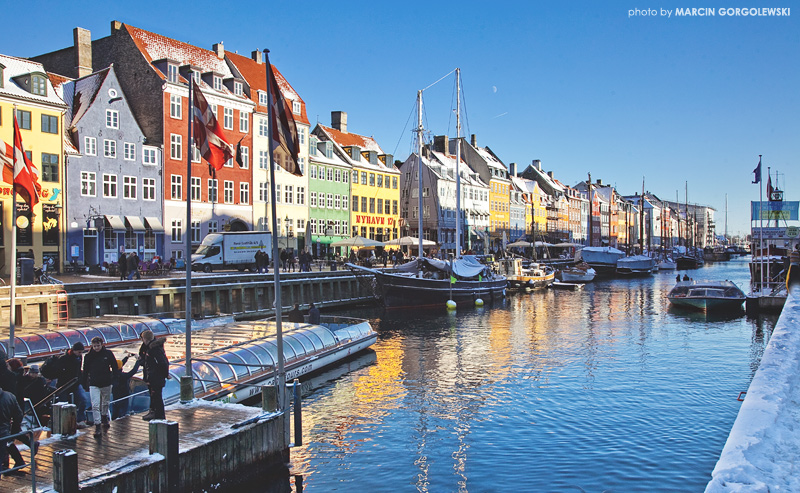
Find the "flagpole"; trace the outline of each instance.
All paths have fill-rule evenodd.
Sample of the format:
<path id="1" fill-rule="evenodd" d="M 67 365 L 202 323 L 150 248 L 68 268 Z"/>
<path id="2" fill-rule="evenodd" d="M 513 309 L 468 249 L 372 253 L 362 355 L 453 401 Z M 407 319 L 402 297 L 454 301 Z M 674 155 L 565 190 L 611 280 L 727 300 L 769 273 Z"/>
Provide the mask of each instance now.
<path id="1" fill-rule="evenodd" d="M 16 103 L 13 107 L 13 124 L 14 122 L 12 152 L 13 156 L 12 161 L 12 200 L 11 204 L 12 212 L 11 243 L 11 261 L 10 284 L 10 316 L 9 337 L 7 357 L 12 359 L 15 355 L 15 336 L 16 314 L 16 286 L 17 264 L 17 227 L 16 222 L 17 218 L 16 209 L 17 195 L 15 183 L 17 162 L 17 151 L 16 147 L 17 137 L 17 126 L 16 122 L 17 108 Z"/>
<path id="2" fill-rule="evenodd" d="M 758 178 L 759 182 L 759 221 L 760 225 L 759 236 L 760 246 L 759 244 L 760 252 L 760 281 L 759 296 L 764 288 L 764 255 L 763 246 L 764 248 L 763 239 L 763 184 L 761 168 L 761 161 L 762 155 L 759 155 L 759 163 L 758 170 L 759 174 Z"/>
<path id="3" fill-rule="evenodd" d="M 280 257 L 278 243 L 277 214 L 277 197 L 275 175 L 274 146 L 275 118 L 273 106 L 273 93 L 271 71 L 271 65 L 269 59 L 269 49 L 264 49 L 266 71 L 268 102 L 268 123 L 269 142 L 268 146 L 269 158 L 270 191 L 271 209 L 272 247 L 273 254 L 275 297 L 276 336 L 278 359 L 278 371 L 276 382 L 278 389 L 278 403 L 279 410 L 285 409 L 285 379 L 284 356 L 282 332 L 282 308 L 280 274 Z M 281 89 L 274 88 L 275 92 Z"/>
<path id="4" fill-rule="evenodd" d="M 189 377 L 182 386 L 181 401 L 191 400 L 194 396 L 193 374 L 192 370 L 191 333 L 192 310 L 191 275 L 192 270 L 191 253 L 191 188 L 193 143 L 192 139 L 193 133 L 194 110 L 193 91 L 194 77 L 192 69 L 189 73 L 188 118 L 186 188 L 186 203 L 185 268 L 186 272 L 185 291 L 185 377 Z"/>

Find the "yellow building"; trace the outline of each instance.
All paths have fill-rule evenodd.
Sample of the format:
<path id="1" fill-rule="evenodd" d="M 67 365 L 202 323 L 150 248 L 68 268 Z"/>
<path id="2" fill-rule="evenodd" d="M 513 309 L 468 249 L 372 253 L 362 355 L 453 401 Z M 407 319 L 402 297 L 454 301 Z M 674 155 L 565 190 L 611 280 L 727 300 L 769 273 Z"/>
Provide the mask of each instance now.
<path id="1" fill-rule="evenodd" d="M 384 152 L 373 138 L 347 132 L 347 116 L 345 112 L 332 112 L 332 127 L 317 125 L 313 133 L 322 140 L 329 140 L 335 143 L 335 152 L 352 167 L 350 179 L 350 230 L 352 234 L 382 241 L 388 241 L 399 237 L 399 203 L 400 195 L 399 182 L 400 172 L 394 165 L 393 156 Z"/>
<path id="2" fill-rule="evenodd" d="M 536 181 L 532 194 L 532 207 L 534 234 L 544 235 L 547 230 L 547 204 L 548 198 Z"/>
<path id="3" fill-rule="evenodd" d="M 61 269 L 64 254 L 62 237 L 63 233 L 64 175 L 64 148 L 63 125 L 66 106 L 41 64 L 0 54 L 0 139 L 7 143 L 13 143 L 13 113 L 15 105 L 24 149 L 38 169 L 42 188 L 40 202 L 32 209 L 18 197 L 16 205 L 17 215 L 17 253 L 23 257 L 33 254 L 37 267 L 45 257 L 53 259 L 55 268 Z M 0 232 L 0 274 L 9 276 L 13 259 L 11 249 L 12 240 L 11 231 L 13 189 L 10 184 L 0 181 L 0 220 L 3 226 Z M 57 84 L 64 80 L 59 78 Z"/>

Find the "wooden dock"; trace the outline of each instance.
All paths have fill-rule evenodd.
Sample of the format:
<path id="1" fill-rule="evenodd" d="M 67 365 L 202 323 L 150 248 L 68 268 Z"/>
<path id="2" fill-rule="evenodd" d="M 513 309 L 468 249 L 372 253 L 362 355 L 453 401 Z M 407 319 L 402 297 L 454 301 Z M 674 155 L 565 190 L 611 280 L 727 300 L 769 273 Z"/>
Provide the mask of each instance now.
<path id="1" fill-rule="evenodd" d="M 282 466 L 288 458 L 284 415 L 276 413 L 255 423 L 232 430 L 232 426 L 264 414 L 260 407 L 256 407 L 196 401 L 186 405 L 177 404 L 167 408 L 166 421 L 178 423 L 177 461 L 169 464 L 170 459 L 159 453 L 151 454 L 155 423 L 149 423 L 135 415 L 113 421 L 109 430 L 100 438 L 93 437 L 94 427 L 78 430 L 78 434 L 64 438 L 58 434 L 42 440 L 36 458 L 36 491 L 44 492 L 54 491 L 54 454 L 60 451 L 74 450 L 78 459 L 78 481 L 81 492 L 98 491 L 149 491 L 153 492 L 200 491 L 227 479 L 245 480 L 253 471 L 272 466 Z M 5 477 L 0 480 L 0 489 L 4 492 L 31 492 L 30 467 L 23 477 Z M 27 460 L 29 452 L 23 450 L 23 457 Z M 173 476 L 167 484 L 170 468 Z"/>

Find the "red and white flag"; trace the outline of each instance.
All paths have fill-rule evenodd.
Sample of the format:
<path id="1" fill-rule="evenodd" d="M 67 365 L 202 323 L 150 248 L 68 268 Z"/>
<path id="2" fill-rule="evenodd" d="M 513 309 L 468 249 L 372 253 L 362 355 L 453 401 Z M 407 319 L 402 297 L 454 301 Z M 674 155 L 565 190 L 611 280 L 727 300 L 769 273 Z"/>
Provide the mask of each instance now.
<path id="1" fill-rule="evenodd" d="M 38 203 L 41 190 L 39 182 L 39 171 L 27 156 L 23 149 L 21 136 L 16 117 L 16 112 L 14 112 L 14 146 L 0 140 L 0 162 L 2 166 L 3 181 L 13 186 L 18 194 L 32 207 Z"/>
<path id="2" fill-rule="evenodd" d="M 299 144 L 296 125 L 292 113 L 292 109 L 279 87 L 271 64 L 267 64 L 268 72 L 270 93 L 271 117 L 270 123 L 273 149 L 281 148 L 289 158 L 281 160 L 277 155 L 275 158 L 278 164 L 287 171 L 298 176 L 302 176 L 298 161 L 299 151 Z"/>
<path id="3" fill-rule="evenodd" d="M 194 98 L 194 116 L 193 133 L 194 140 L 203 158 L 217 170 L 221 169 L 225 163 L 235 155 L 234 147 L 225 138 L 223 131 L 203 94 L 195 83 L 193 92 Z"/>

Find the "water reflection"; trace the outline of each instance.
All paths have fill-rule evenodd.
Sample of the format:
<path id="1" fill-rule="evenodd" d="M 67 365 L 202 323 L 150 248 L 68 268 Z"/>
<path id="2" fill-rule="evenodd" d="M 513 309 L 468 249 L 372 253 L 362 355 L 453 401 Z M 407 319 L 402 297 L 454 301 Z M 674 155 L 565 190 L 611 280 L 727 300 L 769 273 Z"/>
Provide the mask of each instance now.
<path id="1" fill-rule="evenodd" d="M 674 273 L 639 279 L 600 281 L 580 291 L 548 291 L 520 294 L 483 309 L 384 312 L 378 309 L 347 314 L 370 317 L 381 336 L 374 348 L 376 359 L 322 379 L 304 400 L 304 446 L 292 451 L 292 472 L 302 474 L 304 491 L 415 489 L 419 491 L 494 491 L 502 473 L 504 489 L 519 491 L 612 491 L 702 491 L 741 404 L 735 398 L 750 382 L 776 318 L 712 317 L 672 313 L 665 295 L 674 284 Z M 747 264 L 731 262 L 697 270 L 708 278 L 746 280 Z"/>

